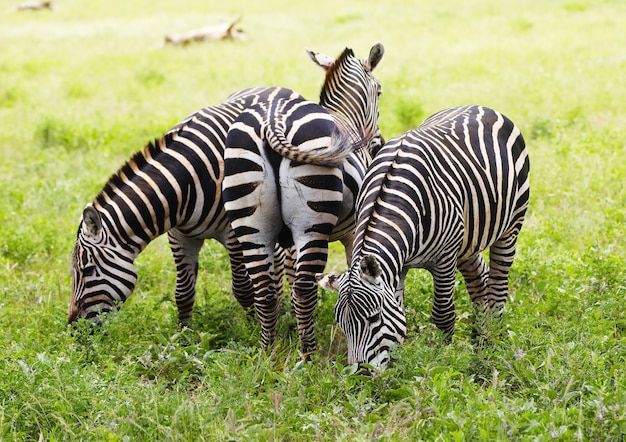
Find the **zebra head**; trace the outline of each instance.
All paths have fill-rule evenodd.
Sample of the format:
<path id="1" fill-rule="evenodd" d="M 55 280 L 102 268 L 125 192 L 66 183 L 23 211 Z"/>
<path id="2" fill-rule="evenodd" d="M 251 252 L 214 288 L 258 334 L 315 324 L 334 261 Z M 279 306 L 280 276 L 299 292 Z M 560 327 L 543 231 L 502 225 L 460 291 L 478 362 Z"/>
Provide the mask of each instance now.
<path id="1" fill-rule="evenodd" d="M 388 365 L 391 348 L 403 342 L 406 335 L 406 321 L 404 312 L 396 299 L 393 288 L 381 277 L 382 271 L 377 258 L 373 255 L 366 255 L 359 262 L 354 264 L 349 272 L 339 275 L 316 275 L 318 283 L 322 288 L 338 291 L 339 295 L 335 309 L 336 320 L 345 334 L 348 346 L 348 363 L 368 364 L 383 369 Z"/>
<path id="2" fill-rule="evenodd" d="M 368 147 L 373 138 L 380 135 L 378 124 L 379 109 L 378 98 L 381 93 L 381 83 L 373 76 L 372 72 L 382 59 L 385 50 L 381 43 L 376 43 L 371 49 L 368 57 L 364 59 L 356 58 L 353 51 L 347 47 L 337 59 L 306 49 L 311 60 L 326 71 L 326 77 L 320 93 L 320 105 L 327 109 L 339 124 L 352 136 L 354 143 L 357 147 Z"/>
<path id="3" fill-rule="evenodd" d="M 100 314 L 117 310 L 120 304 L 124 302 L 132 292 L 137 280 L 137 274 L 133 262 L 134 255 L 128 251 L 121 248 L 110 234 L 101 214 L 91 203 L 85 208 L 79 225 L 76 242 L 72 257 L 72 294 L 68 314 L 68 322 L 71 323 L 81 318 L 93 319 L 97 323 L 101 322 Z"/>

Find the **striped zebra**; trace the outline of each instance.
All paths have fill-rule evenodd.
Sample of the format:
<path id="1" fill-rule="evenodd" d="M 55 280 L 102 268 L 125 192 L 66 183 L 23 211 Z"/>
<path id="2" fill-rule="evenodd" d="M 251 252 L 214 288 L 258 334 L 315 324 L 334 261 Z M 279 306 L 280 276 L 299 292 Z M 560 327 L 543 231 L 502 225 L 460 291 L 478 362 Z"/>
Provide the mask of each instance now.
<path id="1" fill-rule="evenodd" d="M 355 57 L 352 50 L 346 49 L 337 60 L 311 52 L 310 57 L 327 71 L 327 79 L 321 93 L 319 106 L 299 99 L 281 100 L 259 104 L 243 112 L 231 127 L 226 140 L 223 191 L 225 210 L 242 248 L 243 260 L 254 288 L 255 309 L 262 325 L 262 343 L 265 347 L 274 339 L 279 309 L 279 296 L 275 283 L 275 251 L 277 243 L 289 251 L 291 296 L 293 312 L 297 319 L 301 355 L 306 359 L 315 349 L 314 312 L 317 301 L 317 289 L 315 274 L 323 271 L 327 260 L 329 241 L 341 240 L 349 256 L 352 249 L 354 226 L 354 203 L 371 157 L 370 150 L 382 144 L 377 122 L 380 84 L 371 73 L 381 60 L 384 50 L 381 43 L 372 46 L 368 58 L 362 60 Z M 328 144 L 336 147 L 332 156 L 326 153 Z M 343 81 L 327 81 L 338 75 Z"/>
<path id="2" fill-rule="evenodd" d="M 242 260 L 240 246 L 225 215 L 221 193 L 224 164 L 224 144 L 228 130 L 237 117 L 246 109 L 256 106 L 260 102 L 287 99 L 296 95 L 289 89 L 270 87 L 245 89 L 234 94 L 221 104 L 199 110 L 175 126 L 161 138 L 149 144 L 131 158 L 111 177 L 97 197 L 84 210 L 80 220 L 72 260 L 72 294 L 68 311 L 68 321 L 73 322 L 80 318 L 91 318 L 96 322 L 100 321 L 100 314 L 117 310 L 133 291 L 137 281 L 137 273 L 133 263 L 138 254 L 155 238 L 167 232 L 176 267 L 176 300 L 180 325 L 191 323 L 198 267 L 198 255 L 205 239 L 216 239 L 226 247 L 231 265 L 233 295 L 245 309 L 254 305 L 254 291 Z M 342 83 L 340 71 L 326 74 L 325 82 Z"/>
<path id="3" fill-rule="evenodd" d="M 357 224 L 351 265 L 347 273 L 340 275 L 317 275 L 318 282 L 323 288 L 340 291 L 334 314 L 347 339 L 349 363 L 365 363 L 384 368 L 388 363 L 390 349 L 406 337 L 406 320 L 404 310 L 404 279 L 410 267 L 430 270 L 434 282 L 433 322 L 451 340 L 455 324 L 454 292 L 456 269 L 460 270 L 475 308 L 474 315 L 492 314 L 499 318 L 507 298 L 509 270 L 513 262 L 517 240 L 529 201 L 529 161 L 523 138 L 517 125 L 497 111 L 479 106 L 464 106 L 437 112 L 416 129 L 390 140 L 377 155 L 366 175 L 357 203 Z M 489 265 L 485 262 L 481 253 L 489 247 Z M 484 331 L 476 320 L 474 325 L 477 336 Z"/>
<path id="4" fill-rule="evenodd" d="M 153 239 L 167 232 L 177 271 L 176 300 L 180 325 L 188 325 L 191 320 L 195 294 L 199 252 L 205 239 L 214 238 L 224 245 L 228 252 L 232 273 L 232 289 L 235 297 L 245 309 L 253 306 L 253 291 L 243 263 L 239 245 L 226 218 L 221 197 L 221 184 L 223 177 L 223 149 L 227 132 L 232 123 L 243 111 L 259 102 L 294 95 L 292 90 L 273 87 L 245 89 L 234 94 L 221 104 L 199 110 L 175 126 L 162 137 L 138 152 L 111 177 L 97 197 L 84 209 L 79 225 L 72 260 L 72 293 L 67 320 L 72 322 L 80 318 L 92 318 L 99 323 L 101 313 L 117 310 L 132 292 L 137 281 L 137 273 L 133 263 L 135 258 Z"/>

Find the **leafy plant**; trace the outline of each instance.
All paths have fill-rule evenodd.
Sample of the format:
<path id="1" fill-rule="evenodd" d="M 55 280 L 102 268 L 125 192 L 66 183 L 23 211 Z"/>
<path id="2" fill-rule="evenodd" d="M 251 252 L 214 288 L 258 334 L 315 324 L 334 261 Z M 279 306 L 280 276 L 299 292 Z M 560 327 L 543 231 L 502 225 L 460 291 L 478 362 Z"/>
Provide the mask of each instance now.
<path id="1" fill-rule="evenodd" d="M 217 12 L 210 4 L 172 2 L 85 2 L 67 0 L 54 12 L 3 14 L 0 35 L 5 43 L 0 54 L 0 409 L 0 440 L 622 440 L 626 432 L 626 322 L 623 305 L 626 291 L 626 196 L 625 187 L 626 91 L 623 86 L 626 7 L 621 1 L 508 2 L 505 8 L 494 0 L 475 2 L 286 2 L 228 2 L 228 11 Z M 70 261 L 79 216 L 107 179 L 129 156 L 196 109 L 219 102 L 238 89 L 261 85 L 287 86 L 316 101 L 324 74 L 306 59 L 305 46 L 335 56 L 347 45 L 362 57 L 376 39 L 384 42 L 386 54 L 376 74 L 382 85 L 380 126 L 387 139 L 417 126 L 427 115 L 447 107 L 475 103 L 497 108 L 520 125 L 529 148 L 531 164 L 531 203 L 512 270 L 509 301 L 489 345 L 476 348 L 471 341 L 471 303 L 461 279 L 454 294 L 458 318 L 454 341 L 446 346 L 439 331 L 431 327 L 432 283 L 427 271 L 410 271 L 406 283 L 407 340 L 392 352 L 393 360 L 388 370 L 368 376 L 348 364 L 345 340 L 333 317 L 336 294 L 321 291 L 316 311 L 318 350 L 309 363 L 299 361 L 295 322 L 284 299 L 277 341 L 267 352 L 258 348 L 259 327 L 230 296 L 230 272 L 226 254 L 216 241 L 207 241 L 202 253 L 193 328 L 179 331 L 174 297 L 175 271 L 165 236 L 152 243 L 136 260 L 140 280 L 130 300 L 98 328 L 82 321 L 72 328 L 65 323 L 70 289 Z M 242 11 L 246 42 L 216 42 L 179 48 L 159 46 L 167 29 L 197 28 Z M 340 271 L 346 267 L 343 247 L 332 244 L 328 269 Z"/>

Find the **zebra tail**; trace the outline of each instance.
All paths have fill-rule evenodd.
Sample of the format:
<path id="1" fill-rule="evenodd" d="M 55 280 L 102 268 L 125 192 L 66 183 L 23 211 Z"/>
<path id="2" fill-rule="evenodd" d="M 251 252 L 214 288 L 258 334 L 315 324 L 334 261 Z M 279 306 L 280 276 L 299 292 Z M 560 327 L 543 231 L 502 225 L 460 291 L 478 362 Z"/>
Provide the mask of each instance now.
<path id="1" fill-rule="evenodd" d="M 266 121 L 266 138 L 271 148 L 281 156 L 294 162 L 331 167 L 340 167 L 348 157 L 355 151 L 361 147 L 359 143 L 354 143 L 352 137 L 344 132 L 338 125 L 333 124 L 333 129 L 329 135 L 311 138 L 304 142 L 297 144 L 292 144 L 287 135 L 286 130 L 285 122 L 283 118 L 271 118 Z M 328 131 L 320 130 L 321 134 Z M 328 123 L 327 119 L 324 123 Z"/>

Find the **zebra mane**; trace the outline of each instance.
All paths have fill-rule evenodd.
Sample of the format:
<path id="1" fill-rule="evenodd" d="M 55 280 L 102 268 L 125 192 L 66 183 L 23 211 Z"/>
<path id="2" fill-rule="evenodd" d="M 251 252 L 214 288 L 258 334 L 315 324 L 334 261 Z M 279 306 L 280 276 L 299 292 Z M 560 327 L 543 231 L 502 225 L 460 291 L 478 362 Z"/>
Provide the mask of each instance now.
<path id="1" fill-rule="evenodd" d="M 126 181 L 126 177 L 130 177 L 135 174 L 134 169 L 140 169 L 146 164 L 147 159 L 155 156 L 162 151 L 164 146 L 167 146 L 172 136 L 170 132 L 164 136 L 156 139 L 147 143 L 144 148 L 134 153 L 115 173 L 111 175 L 102 189 L 94 201 L 101 206 L 105 204 L 105 195 L 111 195 L 114 188 L 119 188 Z"/>
<path id="2" fill-rule="evenodd" d="M 349 64 L 358 63 L 362 63 L 355 56 L 353 49 L 346 48 L 331 66 L 327 70 L 324 83 L 321 88 L 319 104 L 327 110 L 333 117 L 336 123 L 344 133 L 345 137 L 349 138 L 351 145 L 351 151 L 356 152 L 369 148 L 370 142 L 365 142 L 366 134 L 361 130 L 356 130 L 341 112 L 336 112 L 338 103 L 342 100 L 336 96 L 337 86 L 337 78 L 341 76 L 344 69 L 349 69 Z"/>
<path id="3" fill-rule="evenodd" d="M 353 50 L 349 48 L 345 48 L 341 55 L 337 59 L 327 70 L 325 78 L 320 94 L 320 105 L 324 106 L 327 103 L 330 96 L 332 80 L 334 79 L 344 66 L 349 57 L 354 58 L 354 54 Z"/>

